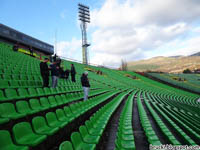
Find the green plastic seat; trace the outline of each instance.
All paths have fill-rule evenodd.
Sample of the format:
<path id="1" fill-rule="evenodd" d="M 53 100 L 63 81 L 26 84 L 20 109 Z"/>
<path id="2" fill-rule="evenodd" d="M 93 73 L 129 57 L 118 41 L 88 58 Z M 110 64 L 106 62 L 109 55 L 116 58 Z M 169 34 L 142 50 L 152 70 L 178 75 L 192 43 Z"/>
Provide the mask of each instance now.
<path id="1" fill-rule="evenodd" d="M 46 120 L 45 122 L 45 118 L 41 116 L 36 116 L 38 117 L 34 117 L 32 120 L 32 123 L 34 131 L 38 134 L 51 135 L 55 134 L 59 129 L 60 128 L 56 127 L 52 128 L 48 126 Z"/>
<path id="2" fill-rule="evenodd" d="M 35 81 L 40 80 L 42 80 L 38 77 L 40 76 L 35 76 L 37 75 L 33 76 L 33 77 Z"/>
<path id="3" fill-rule="evenodd" d="M 20 75 L 20 80 L 28 80 L 28 79 L 26 75 Z"/>
<path id="4" fill-rule="evenodd" d="M 94 144 L 98 144 L 99 140 L 100 140 L 100 136 L 90 135 L 87 130 L 86 126 L 80 126 L 79 129 L 79 131 L 84 142 Z"/>
<path id="5" fill-rule="evenodd" d="M 61 96 L 60 95 L 56 95 L 55 98 L 57 102 L 59 105 L 64 104 L 64 103 Z"/>
<path id="6" fill-rule="evenodd" d="M 52 127 L 57 127 L 62 128 L 67 124 L 64 122 L 58 121 L 55 113 L 53 112 L 48 112 L 46 115 L 46 119 L 49 126 Z"/>
<path id="7" fill-rule="evenodd" d="M 29 80 L 34 80 L 33 76 L 32 75 L 28 75 L 27 78 Z"/>
<path id="8" fill-rule="evenodd" d="M 29 96 L 27 89 L 23 88 L 18 88 L 18 93 L 21 99 L 22 98 L 28 98 Z"/>
<path id="9" fill-rule="evenodd" d="M 13 130 L 13 136 L 17 144 L 22 145 L 31 146 L 33 147 L 38 145 L 46 139 L 48 137 L 45 135 L 38 135 L 34 133 L 31 127 L 30 123 L 26 122 L 22 122 L 15 124 L 12 130 Z"/>
<path id="10" fill-rule="evenodd" d="M 0 101 L 4 101 L 9 99 L 5 97 L 3 90 L 0 89 Z"/>
<path id="11" fill-rule="evenodd" d="M 72 146 L 72 143 L 69 141 L 65 141 L 61 143 L 59 147 L 59 150 L 74 150 Z"/>
<path id="12" fill-rule="evenodd" d="M 0 118 L 0 124 L 3 124 L 9 122 L 10 119 L 6 118 Z"/>
<path id="13" fill-rule="evenodd" d="M 9 88 L 9 84 L 7 80 L 0 80 L 0 89 Z"/>
<path id="14" fill-rule="evenodd" d="M 68 117 L 66 117 L 64 111 L 61 109 L 56 109 L 56 115 L 59 121 L 65 122 L 67 125 L 69 122 Z"/>
<path id="15" fill-rule="evenodd" d="M 16 107 L 18 112 L 24 114 L 28 114 L 26 115 L 30 114 L 33 114 L 37 112 L 37 110 L 32 110 L 29 106 L 28 102 L 26 101 L 19 101 L 17 102 L 16 103 Z"/>
<path id="16" fill-rule="evenodd" d="M 65 106 L 64 109 L 65 114 L 68 118 L 70 122 L 71 121 L 75 119 L 75 116 L 71 111 L 69 107 Z"/>
<path id="17" fill-rule="evenodd" d="M 58 105 L 55 99 L 55 97 L 51 96 L 49 96 L 48 99 L 51 106 L 54 107 Z"/>
<path id="18" fill-rule="evenodd" d="M 116 142 L 117 148 L 122 149 L 126 149 L 135 150 L 136 149 L 134 141 L 132 139 L 131 141 L 121 140 L 117 139 L 119 140 L 116 140 Z"/>
<path id="19" fill-rule="evenodd" d="M 95 144 L 90 144 L 83 142 L 81 136 L 79 132 L 73 132 L 71 136 L 71 139 L 74 149 L 79 150 L 93 150 L 97 147 L 96 146 Z"/>
<path id="20" fill-rule="evenodd" d="M 61 94 L 61 97 L 64 104 L 68 103 L 68 99 L 66 98 L 65 94 Z"/>
<path id="21" fill-rule="evenodd" d="M 41 96 L 45 95 L 43 88 L 36 88 L 36 90 L 39 96 Z"/>
<path id="22" fill-rule="evenodd" d="M 15 74 L 12 75 L 13 80 L 20 80 L 20 79 L 19 75 Z"/>
<path id="23" fill-rule="evenodd" d="M 57 94 L 58 93 L 56 89 L 57 88 L 52 88 L 51 86 L 50 90 L 52 94 Z"/>
<path id="24" fill-rule="evenodd" d="M 39 94 L 37 94 L 37 92 L 35 88 L 28 88 L 28 92 L 31 97 L 39 96 Z"/>
<path id="25" fill-rule="evenodd" d="M 14 144 L 13 144 L 10 134 L 7 130 L 0 130 L 0 149 L 3 150 L 28 150 L 28 147 L 26 146 L 17 146 Z"/>
<path id="26" fill-rule="evenodd" d="M 30 80 L 28 82 L 28 86 L 30 87 L 34 87 L 38 85 L 34 82 L 36 81 Z"/>
<path id="27" fill-rule="evenodd" d="M 41 97 L 40 99 L 41 107 L 42 105 L 43 109 L 47 109 L 51 107 L 51 105 L 49 103 L 48 99 L 45 97 Z"/>
<path id="28" fill-rule="evenodd" d="M 12 79 L 11 75 L 7 74 L 4 74 L 2 75 L 4 80 L 12 80 Z"/>
<path id="29" fill-rule="evenodd" d="M 20 86 L 26 88 L 31 87 L 29 85 L 29 81 L 25 80 L 20 80 L 18 81 Z"/>
<path id="30" fill-rule="evenodd" d="M 62 93 L 62 91 L 60 87 L 56 87 L 55 89 L 56 89 L 58 93 Z"/>
<path id="31" fill-rule="evenodd" d="M 38 112 L 44 109 L 40 104 L 38 99 L 30 99 L 29 102 L 31 109 L 32 109 Z"/>
<path id="32" fill-rule="evenodd" d="M 128 134 L 120 134 L 119 137 L 120 139 L 125 140 L 134 140 L 134 136 L 132 134 L 126 135 Z"/>
<path id="33" fill-rule="evenodd" d="M 11 80 L 9 81 L 10 87 L 15 88 L 19 88 L 20 86 L 18 81 L 14 80 Z"/>
<path id="34" fill-rule="evenodd" d="M 52 94 L 50 90 L 50 88 L 45 87 L 44 90 L 45 94 L 48 95 Z"/>
<path id="35" fill-rule="evenodd" d="M 5 94 L 8 99 L 18 99 L 19 97 L 15 89 L 5 89 Z"/>
<path id="36" fill-rule="evenodd" d="M 16 119 L 21 118 L 25 116 L 27 115 L 25 114 L 21 114 L 20 112 L 20 114 L 16 112 L 14 105 L 11 103 L 1 103 L 0 106 L 0 116 L 5 118 Z"/>
<path id="37" fill-rule="evenodd" d="M 97 128 L 93 127 L 92 123 L 91 122 L 87 120 L 85 123 L 86 126 L 89 134 L 97 136 L 101 136 L 103 132 L 103 129 L 101 128 Z"/>

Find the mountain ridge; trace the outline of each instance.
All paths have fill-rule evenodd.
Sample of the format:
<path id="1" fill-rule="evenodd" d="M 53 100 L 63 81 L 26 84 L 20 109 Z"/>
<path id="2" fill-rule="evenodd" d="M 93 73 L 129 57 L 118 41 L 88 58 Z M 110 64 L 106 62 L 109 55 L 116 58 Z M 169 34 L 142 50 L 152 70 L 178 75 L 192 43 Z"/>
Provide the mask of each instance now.
<path id="1" fill-rule="evenodd" d="M 128 69 L 129 70 L 141 72 L 154 71 L 161 72 L 176 73 L 180 73 L 184 71 L 186 69 L 194 70 L 196 69 L 200 69 L 200 52 L 187 56 L 182 56 L 180 55 L 176 56 L 172 56 L 168 57 L 160 56 L 154 57 L 149 59 L 136 61 L 127 63 Z"/>

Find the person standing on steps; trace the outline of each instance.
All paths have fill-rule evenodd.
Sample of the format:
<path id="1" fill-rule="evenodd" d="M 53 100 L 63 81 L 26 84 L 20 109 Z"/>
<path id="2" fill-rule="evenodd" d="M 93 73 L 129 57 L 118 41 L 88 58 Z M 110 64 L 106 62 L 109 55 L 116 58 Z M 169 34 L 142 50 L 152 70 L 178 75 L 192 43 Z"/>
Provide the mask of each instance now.
<path id="1" fill-rule="evenodd" d="M 46 58 L 43 60 L 44 61 L 40 63 L 40 71 L 43 81 L 43 87 L 48 87 L 49 85 L 49 68 L 47 63 L 49 60 L 50 59 Z"/>
<path id="2" fill-rule="evenodd" d="M 65 78 L 67 81 L 69 76 L 70 70 L 66 69 L 64 73 L 65 73 Z"/>
<path id="3" fill-rule="evenodd" d="M 71 78 L 72 82 L 76 82 L 75 75 L 76 75 L 76 71 L 74 66 L 75 65 L 71 64 Z"/>
<path id="4" fill-rule="evenodd" d="M 59 74 L 59 67 L 57 61 L 54 61 L 53 64 L 50 65 L 51 70 L 52 82 L 52 87 L 55 88 L 57 87 L 58 80 Z"/>
<path id="5" fill-rule="evenodd" d="M 86 71 L 82 74 L 81 79 L 81 83 L 83 88 L 84 96 L 84 100 L 87 100 L 88 98 L 89 93 L 90 85 L 88 78 L 88 72 Z"/>

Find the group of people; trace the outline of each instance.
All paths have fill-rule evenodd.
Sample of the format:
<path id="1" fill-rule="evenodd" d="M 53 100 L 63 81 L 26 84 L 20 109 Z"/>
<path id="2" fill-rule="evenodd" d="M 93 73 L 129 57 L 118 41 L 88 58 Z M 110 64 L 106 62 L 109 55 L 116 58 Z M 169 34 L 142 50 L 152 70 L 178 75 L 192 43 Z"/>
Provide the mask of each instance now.
<path id="1" fill-rule="evenodd" d="M 49 60 L 48 58 L 45 58 L 43 62 L 40 63 L 40 70 L 43 81 L 43 87 L 49 87 L 49 79 L 50 73 L 51 71 L 52 82 L 52 86 L 53 88 L 57 87 L 58 79 L 59 77 L 63 77 L 67 79 L 68 79 L 69 73 L 70 72 L 71 72 L 71 76 L 72 82 L 76 82 L 75 78 L 76 72 L 75 68 L 73 64 L 71 64 L 71 71 L 67 70 L 66 71 L 66 77 L 65 74 L 63 76 L 62 70 L 63 70 L 61 66 L 60 68 L 61 61 L 59 60 L 55 60 L 52 64 L 51 63 L 49 67 L 48 64 L 47 64 Z"/>
<path id="2" fill-rule="evenodd" d="M 71 74 L 71 78 L 72 82 L 76 82 L 76 76 L 75 78 L 76 72 L 76 70 L 73 64 L 71 64 L 71 70 L 67 70 L 67 68 L 65 72 L 61 66 L 60 68 L 61 60 L 54 60 L 54 61 L 49 67 L 48 64 L 47 64 L 49 60 L 48 58 L 45 58 L 43 62 L 40 63 L 40 70 L 43 81 L 43 87 L 49 87 L 49 79 L 50 73 L 51 71 L 52 82 L 52 86 L 53 88 L 57 87 L 57 85 L 59 77 L 68 79 L 69 73 Z M 88 77 L 88 72 L 86 71 L 82 74 L 81 79 L 81 83 L 83 88 L 84 94 L 84 100 L 87 100 L 88 98 L 89 91 L 90 85 L 89 81 L 87 75 Z"/>

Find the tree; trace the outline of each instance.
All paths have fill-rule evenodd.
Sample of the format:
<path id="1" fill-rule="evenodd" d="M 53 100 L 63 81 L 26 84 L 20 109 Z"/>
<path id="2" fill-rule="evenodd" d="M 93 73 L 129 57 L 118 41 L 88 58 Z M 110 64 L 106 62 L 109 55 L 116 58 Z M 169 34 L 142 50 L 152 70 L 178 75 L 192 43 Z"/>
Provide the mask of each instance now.
<path id="1" fill-rule="evenodd" d="M 121 62 L 121 67 L 120 67 L 122 71 L 127 71 L 127 62 L 126 61 L 122 59 Z"/>
<path id="2" fill-rule="evenodd" d="M 186 69 L 182 72 L 185 73 L 191 73 L 193 72 L 189 69 Z"/>

